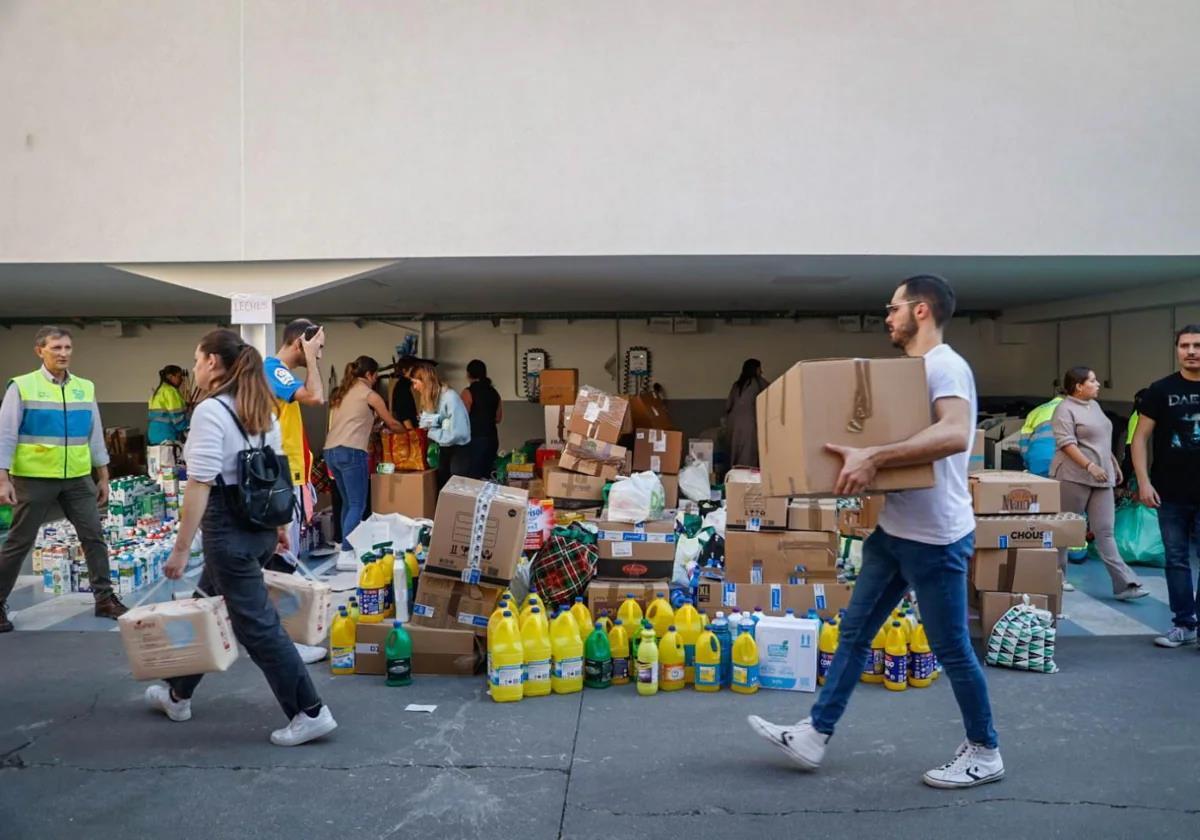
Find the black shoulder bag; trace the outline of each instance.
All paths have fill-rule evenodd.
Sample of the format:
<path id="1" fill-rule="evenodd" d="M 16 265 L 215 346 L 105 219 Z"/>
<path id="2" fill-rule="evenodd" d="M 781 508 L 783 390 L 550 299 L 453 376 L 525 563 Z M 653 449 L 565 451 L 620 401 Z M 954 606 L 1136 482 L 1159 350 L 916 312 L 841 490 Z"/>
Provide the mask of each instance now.
<path id="1" fill-rule="evenodd" d="M 277 455 L 265 441 L 265 433 L 261 435 L 258 448 L 253 446 L 235 411 L 223 400 L 214 398 L 232 417 L 247 446 L 238 455 L 238 482 L 236 486 L 228 486 L 221 475 L 217 476 L 217 485 L 226 495 L 236 514 L 248 525 L 270 531 L 292 521 L 296 502 L 287 456 Z"/>

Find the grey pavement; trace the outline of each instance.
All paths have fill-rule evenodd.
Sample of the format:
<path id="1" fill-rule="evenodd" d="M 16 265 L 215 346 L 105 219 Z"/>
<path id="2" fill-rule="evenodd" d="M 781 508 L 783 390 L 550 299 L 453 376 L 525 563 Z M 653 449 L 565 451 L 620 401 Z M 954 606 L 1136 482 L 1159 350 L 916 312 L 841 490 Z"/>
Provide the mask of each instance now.
<path id="1" fill-rule="evenodd" d="M 330 837 L 383 838 L 418 834 L 469 838 L 722 838 L 805 835 L 946 838 L 1019 836 L 1179 838 L 1197 836 L 1200 816 L 1194 756 L 1199 742 L 1200 652 L 1156 650 L 1145 637 L 1070 638 L 1060 642 L 1060 674 L 1048 676 L 987 669 L 1008 773 L 1002 782 L 962 793 L 930 790 L 919 782 L 921 772 L 948 759 L 963 735 L 949 683 L 893 695 L 876 686 L 860 685 L 819 774 L 800 773 L 747 730 L 746 713 L 791 721 L 805 714 L 813 695 L 763 691 L 752 697 L 683 692 L 642 699 L 628 686 L 498 705 L 486 696 L 482 678 L 420 677 L 411 688 L 387 688 L 379 677 L 332 677 L 324 664 L 311 667 L 319 689 L 342 726 L 327 741 L 289 750 L 270 746 L 266 735 L 284 722 L 259 672 L 244 656 L 228 673 L 207 676 L 195 697 L 193 721 L 177 725 L 141 706 L 144 685 L 130 679 L 117 633 L 15 633 L 0 637 L 0 837 L 9 840 L 68 837 Z M 434 714 L 404 712 L 407 703 L 437 704 Z"/>

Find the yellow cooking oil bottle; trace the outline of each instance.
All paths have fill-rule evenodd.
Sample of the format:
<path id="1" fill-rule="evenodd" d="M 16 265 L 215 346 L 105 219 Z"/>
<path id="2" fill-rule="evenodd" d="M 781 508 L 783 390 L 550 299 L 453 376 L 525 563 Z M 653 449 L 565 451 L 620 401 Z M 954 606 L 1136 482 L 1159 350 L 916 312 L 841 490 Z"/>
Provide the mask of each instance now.
<path id="1" fill-rule="evenodd" d="M 818 646 L 817 681 L 819 685 L 824 685 L 839 643 L 839 633 L 837 617 L 823 623 L 820 632 Z"/>
<path id="2" fill-rule="evenodd" d="M 355 623 L 350 617 L 346 607 L 342 605 L 334 618 L 330 633 L 330 654 L 331 672 L 336 675 L 353 674 L 355 669 Z"/>
<path id="3" fill-rule="evenodd" d="M 560 610 L 550 626 L 552 654 L 551 687 L 555 694 L 567 694 L 581 691 L 583 687 L 583 646 L 574 620 L 569 611 Z"/>
<path id="4" fill-rule="evenodd" d="M 910 646 L 908 683 L 911 687 L 920 688 L 928 687 L 933 681 L 935 672 L 934 659 L 927 637 L 923 623 L 918 623 L 913 632 L 912 642 Z"/>
<path id="5" fill-rule="evenodd" d="M 660 665 L 660 677 L 659 686 L 662 691 L 674 691 L 681 690 L 685 685 L 685 654 L 683 644 L 675 626 L 671 624 L 658 645 L 658 650 Z"/>
<path id="6" fill-rule="evenodd" d="M 893 691 L 902 691 L 907 689 L 908 646 L 905 640 L 906 636 L 902 626 L 903 622 L 899 620 L 894 620 L 889 627 L 886 638 L 884 665 L 884 687 Z"/>
<path id="7" fill-rule="evenodd" d="M 886 623 L 880 627 L 871 644 L 870 649 L 861 677 L 861 682 L 877 684 L 884 682 L 885 653 L 887 624 Z"/>
<path id="8" fill-rule="evenodd" d="M 608 632 L 608 636 L 612 660 L 612 685 L 618 685 L 629 684 L 631 677 L 630 647 L 628 633 L 623 621 L 619 617 L 614 623 L 612 629 Z"/>
<path id="9" fill-rule="evenodd" d="M 759 690 L 759 658 L 756 640 L 748 629 L 744 629 L 738 636 L 733 645 L 732 652 L 732 671 L 731 690 L 736 693 L 747 694 L 753 694 Z"/>
<path id="10" fill-rule="evenodd" d="M 659 654 L 654 631 L 651 627 L 642 627 L 637 653 L 636 670 L 637 690 L 640 695 L 649 696 L 656 694 L 659 688 Z"/>
<path id="11" fill-rule="evenodd" d="M 656 640 L 660 640 L 674 622 L 674 611 L 666 597 L 660 594 L 651 603 L 647 608 L 645 617 L 652 623 Z"/>
<path id="12" fill-rule="evenodd" d="M 695 661 L 695 689 L 700 692 L 717 692 L 720 688 L 721 642 L 712 630 L 711 625 L 707 625 L 697 639 Z"/>
<path id="13" fill-rule="evenodd" d="M 529 617 L 521 626 L 521 632 L 524 661 L 523 697 L 545 696 L 551 694 L 551 665 L 553 656 L 549 633 L 549 626 L 539 607 L 533 606 Z"/>
<path id="14" fill-rule="evenodd" d="M 502 617 L 488 636 L 488 649 L 492 664 L 492 676 L 490 680 L 490 693 L 494 702 L 512 702 L 521 700 L 523 696 L 524 653 L 521 635 L 516 618 L 511 610 L 504 610 Z"/>
<path id="15" fill-rule="evenodd" d="M 695 684 L 695 658 L 697 641 L 704 629 L 704 624 L 699 613 L 696 609 L 693 601 L 689 599 L 675 611 L 674 622 L 684 647 L 685 661 L 685 684 Z"/>

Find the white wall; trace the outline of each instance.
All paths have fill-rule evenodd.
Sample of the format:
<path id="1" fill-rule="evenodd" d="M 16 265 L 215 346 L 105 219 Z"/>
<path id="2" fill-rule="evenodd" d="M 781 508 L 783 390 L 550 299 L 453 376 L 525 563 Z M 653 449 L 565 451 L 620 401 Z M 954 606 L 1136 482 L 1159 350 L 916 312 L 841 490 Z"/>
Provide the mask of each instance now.
<path id="1" fill-rule="evenodd" d="M 10 0 L 0 6 L 0 109 L 8 129 L 0 143 L 0 260 L 101 262 L 539 254 L 837 253 L 998 254 L 1184 254 L 1200 252 L 1200 111 L 1200 79 L 1194 59 L 1200 6 L 1192 0 L 977 0 L 961 3 L 879 0 L 658 0 L 524 0 L 517 2 L 214 0 L 205 3 L 48 0 Z"/>

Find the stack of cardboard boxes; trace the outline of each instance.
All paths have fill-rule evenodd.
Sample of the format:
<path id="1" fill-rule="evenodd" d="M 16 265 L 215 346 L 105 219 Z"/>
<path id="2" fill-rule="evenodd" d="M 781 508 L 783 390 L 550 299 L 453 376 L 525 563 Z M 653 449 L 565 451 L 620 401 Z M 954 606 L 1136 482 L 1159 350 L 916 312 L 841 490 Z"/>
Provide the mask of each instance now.
<path id="1" fill-rule="evenodd" d="M 413 518 L 433 519 L 437 501 L 437 470 L 429 469 L 421 471 L 395 471 L 370 475 L 370 490 L 371 512 L 380 514 L 397 513 Z M 391 463 L 393 446 L 391 433 L 384 431 L 381 463 Z"/>
<path id="2" fill-rule="evenodd" d="M 617 443 L 626 431 L 627 402 L 624 398 L 610 395 L 590 386 L 576 389 L 577 371 L 543 371 L 542 398 L 546 415 L 546 446 L 560 450 L 558 460 L 545 462 L 542 491 L 559 506 L 575 510 L 598 508 L 602 502 L 604 485 L 624 470 L 627 450 Z M 556 382 L 557 378 L 546 379 L 547 374 L 568 374 L 559 385 L 547 390 L 547 382 Z M 554 404 L 545 404 L 547 400 L 554 400 Z"/>

